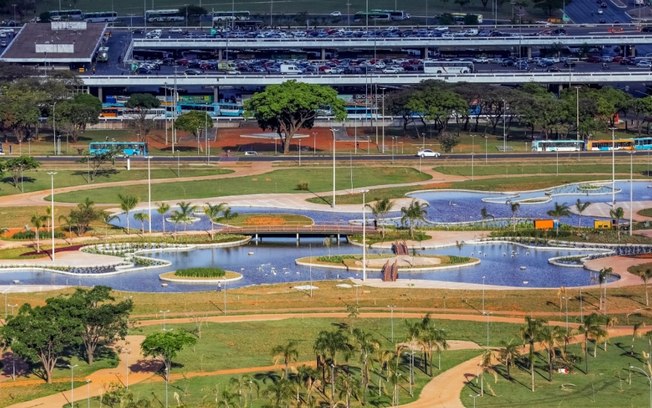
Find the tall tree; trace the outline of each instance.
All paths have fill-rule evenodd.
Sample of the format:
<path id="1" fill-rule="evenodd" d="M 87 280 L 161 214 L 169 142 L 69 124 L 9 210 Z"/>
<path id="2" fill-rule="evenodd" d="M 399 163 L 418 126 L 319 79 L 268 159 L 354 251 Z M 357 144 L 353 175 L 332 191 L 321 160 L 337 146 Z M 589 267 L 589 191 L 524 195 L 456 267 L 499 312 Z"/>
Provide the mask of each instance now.
<path id="1" fill-rule="evenodd" d="M 613 267 L 604 267 L 599 270 L 597 274 L 597 278 L 599 285 L 600 295 L 599 310 L 600 310 L 606 313 L 607 303 L 606 285 L 605 284 L 610 276 L 613 272 Z"/>
<path id="2" fill-rule="evenodd" d="M 547 215 L 557 218 L 566 217 L 571 214 L 569 207 L 564 203 L 560 204 L 555 201 L 553 209 L 547 211 Z M 556 224 L 556 233 L 558 236 L 560 222 L 558 221 Z"/>
<path id="3" fill-rule="evenodd" d="M 272 350 L 273 360 L 274 364 L 277 364 L 282 361 L 284 365 L 284 374 L 283 378 L 289 378 L 289 372 L 290 364 L 297 360 L 299 354 L 296 341 L 291 340 L 286 343 L 282 345 L 275 346 Z"/>
<path id="4" fill-rule="evenodd" d="M 42 375 L 48 384 L 52 382 L 52 372 L 64 353 L 79 344 L 81 331 L 80 321 L 70 314 L 70 309 L 61 309 L 49 304 L 33 307 L 29 304 L 24 304 L 19 310 L 17 315 L 9 318 L 2 330 L 2 336 L 6 342 L 12 344 L 12 350 L 22 358 L 34 364 L 40 364 L 43 371 Z"/>
<path id="5" fill-rule="evenodd" d="M 74 318 L 78 320 L 82 327 L 81 337 L 84 348 L 84 355 L 89 365 L 93 364 L 95 355 L 99 347 L 112 345 L 117 339 L 124 339 L 127 333 L 130 313 L 133 309 L 133 304 L 130 299 L 116 302 L 109 287 L 101 285 L 88 289 L 77 288 L 73 294 L 68 297 L 59 297 L 47 300 L 49 304 L 56 305 L 63 309 L 69 308 Z"/>
<path id="6" fill-rule="evenodd" d="M 126 104 L 127 107 L 136 109 L 138 113 L 136 120 L 132 121 L 133 124 L 138 131 L 139 141 L 145 141 L 148 134 L 154 126 L 154 121 L 147 118 L 148 112 L 151 109 L 160 107 L 160 100 L 153 95 L 148 93 L 136 93 L 131 95 Z"/>
<path id="7" fill-rule="evenodd" d="M 515 217 L 520 208 L 520 204 L 521 203 L 508 201 L 507 205 L 508 204 L 510 208 L 512 214 L 511 219 L 514 230 L 515 232 L 516 226 Z"/>
<path id="8" fill-rule="evenodd" d="M 134 214 L 134 220 L 141 222 L 141 229 L 143 235 L 145 232 L 145 222 L 149 220 L 149 214 L 146 212 L 139 212 Z"/>
<path id="9" fill-rule="evenodd" d="M 642 279 L 644 284 L 645 292 L 646 307 L 649 307 L 648 284 L 649 281 L 652 277 L 652 268 L 644 268 L 646 269 L 641 269 L 637 270 L 636 274 Z"/>
<path id="10" fill-rule="evenodd" d="M 599 339 L 603 337 L 606 333 L 606 331 L 602 326 L 602 319 L 598 314 L 592 313 L 591 315 L 585 316 L 579 328 L 579 333 L 583 335 L 583 341 L 582 345 L 585 363 L 585 373 L 588 373 L 589 369 L 588 364 L 588 342 L 591 338 L 595 343 L 595 349 L 597 349 Z"/>
<path id="11" fill-rule="evenodd" d="M 364 390 L 363 395 L 363 402 L 365 399 L 366 394 L 370 381 L 370 369 L 371 361 L 373 356 L 381 346 L 380 342 L 372 334 L 361 329 L 357 328 L 353 330 L 353 343 L 360 355 L 360 362 L 362 365 L 361 372 L 362 370 L 362 386 Z"/>
<path id="12" fill-rule="evenodd" d="M 407 224 L 408 226 L 411 238 L 414 238 L 414 234 L 415 224 L 419 221 L 423 221 L 427 212 L 426 208 L 428 207 L 428 204 L 413 199 L 410 204 L 406 208 L 405 206 L 401 208 L 401 215 L 402 213 L 401 222 L 403 225 Z"/>
<path id="13" fill-rule="evenodd" d="M 207 216 L 211 224 L 211 236 L 214 231 L 214 225 L 220 218 L 222 214 L 227 207 L 226 203 L 222 203 L 216 204 L 206 203 L 204 210 L 205 215 Z"/>
<path id="14" fill-rule="evenodd" d="M 536 342 L 540 341 L 543 328 L 546 322 L 542 319 L 538 319 L 527 316 L 525 318 L 525 325 L 522 326 L 520 330 L 520 336 L 524 344 L 529 345 L 529 358 L 528 356 L 531 379 L 531 389 L 533 393 L 535 391 L 534 370 L 534 346 Z"/>
<path id="15" fill-rule="evenodd" d="M 56 107 L 55 113 L 56 115 L 56 126 L 68 130 L 72 138 L 73 142 L 77 142 L 80 134 L 84 132 L 89 124 L 95 124 L 99 122 L 99 115 L 102 109 L 102 103 L 98 98 L 92 95 L 84 93 L 76 94 L 72 99 L 67 99 L 60 102 Z"/>
<path id="16" fill-rule="evenodd" d="M 624 218 L 624 210 L 622 207 L 618 207 L 610 210 L 610 215 L 611 217 L 614 221 L 614 225 L 617 231 L 618 241 L 620 241 L 621 231 L 620 224 L 620 220 Z"/>
<path id="17" fill-rule="evenodd" d="M 196 140 L 201 150 L 201 142 L 199 137 L 204 129 L 213 129 L 213 120 L 207 112 L 195 111 L 190 111 L 182 114 L 176 119 L 174 125 L 177 129 L 191 133 Z"/>
<path id="18" fill-rule="evenodd" d="M 10 158 L 4 162 L 4 167 L 11 173 L 12 177 L 12 183 L 14 187 L 22 189 L 22 182 L 20 187 L 19 186 L 19 182 L 23 180 L 25 171 L 36 169 L 40 167 L 40 162 L 34 158 L 30 156 L 19 156 L 21 157 Z"/>
<path id="19" fill-rule="evenodd" d="M 578 223 L 578 227 L 581 227 L 581 221 L 583 212 L 593 203 L 587 201 L 583 202 L 579 199 L 578 198 L 575 204 L 575 207 L 579 215 Z"/>
<path id="20" fill-rule="evenodd" d="M 519 346 L 516 339 L 512 338 L 507 342 L 501 340 L 501 347 L 499 350 L 499 356 L 502 363 L 506 366 L 507 372 L 507 379 L 510 380 L 512 379 L 511 374 L 511 368 L 514 364 L 516 360 L 520 357 Z"/>
<path id="21" fill-rule="evenodd" d="M 162 202 L 164 203 L 159 203 L 156 209 L 157 213 L 161 216 L 163 232 L 165 235 L 165 226 L 166 222 L 165 215 L 169 210 L 170 209 L 170 205 L 166 203 Z"/>
<path id="22" fill-rule="evenodd" d="M 196 344 L 197 338 L 191 333 L 183 329 L 176 330 L 157 332 L 147 335 L 145 339 L 141 344 L 141 349 L 145 357 L 159 358 L 163 361 L 165 370 L 165 379 L 168 381 L 173 360 L 184 347 Z"/>
<path id="23" fill-rule="evenodd" d="M 0 94 L 0 120 L 4 128 L 10 130 L 16 138 L 18 143 L 21 143 L 34 135 L 39 124 L 40 113 L 40 107 L 48 98 L 48 93 L 34 80 L 30 78 L 12 82 L 2 87 Z"/>
<path id="24" fill-rule="evenodd" d="M 384 220 L 387 215 L 392 209 L 393 201 L 388 198 L 377 199 L 374 203 L 366 204 L 371 210 L 374 217 L 376 221 L 376 225 L 381 225 L 381 236 L 384 237 L 385 233 Z"/>
<path id="25" fill-rule="evenodd" d="M 43 226 L 47 219 L 48 218 L 44 215 L 43 215 L 36 214 L 31 217 L 30 221 L 35 228 L 35 232 L 36 246 L 37 246 L 36 251 L 37 253 L 40 252 L 40 228 L 43 227 Z"/>
<path id="26" fill-rule="evenodd" d="M 91 223 L 95 221 L 108 219 L 108 215 L 105 211 L 95 208 L 95 203 L 87 197 L 83 202 L 78 204 L 77 207 L 71 210 L 68 216 L 63 215 L 58 218 L 65 222 L 69 230 L 75 229 L 78 236 L 82 236 L 89 228 Z"/>
<path id="27" fill-rule="evenodd" d="M 135 196 L 127 194 L 123 195 L 119 193 L 118 196 L 120 202 L 120 206 L 121 210 L 125 212 L 126 224 L 126 230 L 129 234 L 130 224 L 130 212 L 137 206 L 139 199 Z"/>
<path id="28" fill-rule="evenodd" d="M 278 85 L 267 86 L 264 91 L 256 94 L 244 103 L 246 117 L 254 117 L 257 121 L 260 128 L 264 130 L 268 129 L 277 133 L 284 153 L 289 153 L 290 145 L 296 133 L 302 128 L 311 129 L 319 109 L 325 106 L 329 106 L 334 115 L 336 121 L 345 120 L 346 114 L 344 101 L 337 97 L 337 92 L 328 86 L 314 85 L 291 80 Z"/>

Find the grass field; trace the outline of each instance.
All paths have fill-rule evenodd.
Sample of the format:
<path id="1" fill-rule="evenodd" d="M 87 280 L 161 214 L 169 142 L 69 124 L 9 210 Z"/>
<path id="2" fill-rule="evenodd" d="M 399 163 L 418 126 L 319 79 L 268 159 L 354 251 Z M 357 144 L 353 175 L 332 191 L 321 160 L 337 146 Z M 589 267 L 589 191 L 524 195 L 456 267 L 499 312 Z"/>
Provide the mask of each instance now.
<path id="1" fill-rule="evenodd" d="M 141 169 L 133 169 L 128 171 L 123 168 L 116 168 L 115 171 L 111 171 L 100 174 L 90 183 L 87 170 L 59 170 L 54 178 L 54 187 L 58 188 L 92 184 L 98 183 L 113 182 L 135 180 L 140 180 L 145 184 L 147 181 L 147 170 Z M 21 192 L 20 188 L 22 184 L 25 193 L 34 191 L 49 190 L 51 186 L 51 179 L 47 172 L 51 169 L 38 169 L 40 170 L 25 172 L 23 175 L 23 181 L 21 185 L 20 180 L 17 187 L 13 187 L 11 177 L 5 175 L 0 188 L 0 196 L 17 194 Z M 186 177 L 193 177 L 225 174 L 232 173 L 232 170 L 222 169 L 212 167 L 203 169 L 185 168 L 181 169 L 181 176 Z M 177 168 L 175 166 L 168 168 L 151 169 L 151 179 L 170 178 L 177 178 Z M 143 195 L 141 191 L 139 195 Z"/>
<path id="2" fill-rule="evenodd" d="M 153 200 L 181 200 L 245 194 L 283 193 L 303 192 L 296 189 L 299 183 L 308 183 L 309 192 L 327 191 L 332 188 L 332 176 L 329 168 L 305 168 L 300 169 L 276 170 L 263 175 L 225 179 L 218 182 L 214 180 L 182 182 L 175 182 L 152 185 L 152 192 Z M 354 183 L 353 188 L 386 184 L 404 183 L 427 180 L 429 176 L 414 169 L 405 167 L 364 167 L 353 169 Z M 117 188 L 105 188 L 59 194 L 55 195 L 55 200 L 65 202 L 81 202 L 87 197 L 92 197 L 96 203 L 117 203 L 117 193 L 137 195 L 142 194 L 143 186 L 126 186 Z M 338 168 L 336 189 L 351 188 L 351 174 L 349 168 Z"/>
<path id="3" fill-rule="evenodd" d="M 612 167 L 610 162 L 586 160 L 586 163 L 565 160 L 559 162 L 559 168 L 548 156 L 545 161 L 541 160 L 533 160 L 529 162 L 506 162 L 502 164 L 485 164 L 483 160 L 476 159 L 473 171 L 467 162 L 458 164 L 454 163 L 434 167 L 434 170 L 445 174 L 465 176 L 490 176 L 537 175 L 556 176 L 558 170 L 558 174 L 590 174 L 597 178 L 611 178 Z M 650 169 L 650 163 L 635 163 L 633 167 L 633 173 L 636 178 L 647 175 Z M 615 171 L 618 178 L 629 177 L 630 169 L 629 163 L 625 164 L 622 161 L 615 166 Z"/>
<path id="4" fill-rule="evenodd" d="M 586 407 L 643 407 L 647 405 L 650 397 L 648 379 L 640 372 L 629 372 L 628 367 L 632 365 L 640 368 L 644 368 L 644 360 L 640 351 L 648 349 L 647 340 L 639 339 L 635 341 L 635 356 L 628 355 L 633 337 L 612 338 L 606 352 L 601 344 L 596 358 L 589 356 L 589 374 L 584 375 L 584 362 L 579 362 L 570 374 L 553 373 L 553 382 L 548 382 L 547 363 L 545 355 L 540 355 L 535 366 L 535 393 L 530 391 L 530 375 L 527 369 L 512 366 L 511 375 L 515 378 L 511 382 L 507 380 L 504 367 L 500 366 L 498 380 L 495 384 L 491 374 L 485 378 L 498 396 L 486 395 L 477 399 L 477 407 L 515 407 L 530 408 L 565 407 L 569 408 Z M 461 398 L 467 408 L 474 406 L 471 395 L 475 395 L 480 391 L 476 382 L 472 382 L 462 391 Z M 579 345 L 569 346 L 569 351 L 578 356 L 583 355 Z M 589 352 L 593 351 L 593 345 L 589 342 Z"/>

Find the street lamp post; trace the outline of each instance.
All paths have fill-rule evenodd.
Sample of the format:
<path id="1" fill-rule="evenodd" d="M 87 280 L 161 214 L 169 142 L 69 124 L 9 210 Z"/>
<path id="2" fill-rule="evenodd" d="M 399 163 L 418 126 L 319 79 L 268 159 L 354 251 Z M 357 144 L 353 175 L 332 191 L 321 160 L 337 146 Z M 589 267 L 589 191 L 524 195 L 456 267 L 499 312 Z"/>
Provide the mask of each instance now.
<path id="1" fill-rule="evenodd" d="M 476 399 L 481 395 L 479 394 L 469 394 L 469 395 L 473 400 L 473 408 L 476 408 Z"/>
<path id="2" fill-rule="evenodd" d="M 579 91 L 580 87 L 576 86 L 576 131 L 577 133 L 576 138 L 579 142 L 580 138 L 579 117 Z"/>
<path id="3" fill-rule="evenodd" d="M 363 276 L 362 278 L 365 282 L 367 277 L 366 268 L 366 263 L 367 265 L 366 258 L 366 193 L 370 190 L 362 190 L 363 205 L 362 209 L 363 217 L 362 243 L 363 248 L 362 259 L 362 266 Z"/>
<path id="4" fill-rule="evenodd" d="M 152 232 L 152 205 L 151 182 L 151 162 L 152 156 L 146 156 L 147 162 L 148 185 L 148 231 L 150 235 Z"/>
<path id="5" fill-rule="evenodd" d="M 503 153 L 507 152 L 506 151 L 506 128 L 505 126 L 506 106 L 504 98 L 502 101 L 503 105 Z"/>
<path id="6" fill-rule="evenodd" d="M 612 155 L 612 207 L 615 207 L 615 153 L 615 127 L 611 127 L 610 129 L 612 132 L 612 143 L 611 147 Z"/>
<path id="7" fill-rule="evenodd" d="M 397 306 L 393 305 L 389 305 L 387 306 L 390 310 L 390 315 L 391 333 L 391 342 L 394 343 L 394 323 L 393 316 L 394 308 Z"/>
<path id="8" fill-rule="evenodd" d="M 382 107 L 382 151 L 384 154 L 385 150 L 385 88 L 381 86 L 382 101 L 381 99 Z M 393 158 L 392 161 L 393 163 Z"/>
<path id="9" fill-rule="evenodd" d="M 87 390 L 87 408 L 90 408 L 90 383 L 93 382 L 89 379 L 86 380 Z"/>
<path id="10" fill-rule="evenodd" d="M 53 126 L 53 154 L 56 155 L 57 148 L 56 147 L 56 105 L 57 101 L 53 102 L 53 110 L 52 114 Z"/>
<path id="11" fill-rule="evenodd" d="M 168 330 L 166 328 L 166 314 L 169 313 L 170 310 L 158 310 L 160 311 L 158 312 L 163 314 L 163 319 L 162 330 L 164 331 Z"/>
<path id="12" fill-rule="evenodd" d="M 630 194 L 629 201 L 630 201 L 629 205 L 630 209 L 629 214 L 629 236 L 631 237 L 633 233 L 633 157 L 634 151 L 630 151 Z"/>
<path id="13" fill-rule="evenodd" d="M 636 371 L 642 373 L 648 380 L 650 388 L 649 389 L 649 404 L 650 408 L 652 408 L 652 377 L 644 370 L 640 368 L 630 365 L 629 368 L 630 371 Z"/>
<path id="14" fill-rule="evenodd" d="M 473 182 L 474 178 L 474 143 L 475 135 L 468 135 L 472 138 L 472 142 L 471 163 L 471 168 L 472 172 L 471 179 Z"/>
<path id="15" fill-rule="evenodd" d="M 54 240 L 55 236 L 54 229 L 55 229 L 54 224 L 55 215 L 54 208 L 54 182 L 53 184 L 54 176 L 58 172 L 46 172 L 51 178 L 51 257 L 53 262 L 55 259 L 55 244 Z"/>
<path id="16" fill-rule="evenodd" d="M 75 368 L 79 365 L 68 365 L 68 366 L 71 370 L 71 407 L 74 408 L 74 368 Z"/>
<path id="17" fill-rule="evenodd" d="M 335 129 L 331 128 L 332 136 L 333 136 L 332 143 L 332 190 L 333 188 L 332 195 L 332 202 L 331 207 L 335 209 L 336 203 L 336 193 L 335 195 L 336 187 L 336 151 L 335 146 L 336 140 L 335 133 Z"/>

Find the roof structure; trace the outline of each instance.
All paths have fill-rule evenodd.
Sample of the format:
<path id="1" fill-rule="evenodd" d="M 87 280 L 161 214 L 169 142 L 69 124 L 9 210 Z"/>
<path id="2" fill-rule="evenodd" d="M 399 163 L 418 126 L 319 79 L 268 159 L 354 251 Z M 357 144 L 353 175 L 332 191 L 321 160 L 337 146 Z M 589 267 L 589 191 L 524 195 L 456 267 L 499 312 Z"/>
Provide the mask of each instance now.
<path id="1" fill-rule="evenodd" d="M 103 23 L 89 23 L 81 21 L 60 21 L 48 23 L 28 23 L 19 31 L 15 38 L 0 56 L 0 61 L 5 62 L 29 64 L 52 64 L 50 65 L 77 63 L 83 64 L 90 63 L 103 38 L 107 25 Z"/>

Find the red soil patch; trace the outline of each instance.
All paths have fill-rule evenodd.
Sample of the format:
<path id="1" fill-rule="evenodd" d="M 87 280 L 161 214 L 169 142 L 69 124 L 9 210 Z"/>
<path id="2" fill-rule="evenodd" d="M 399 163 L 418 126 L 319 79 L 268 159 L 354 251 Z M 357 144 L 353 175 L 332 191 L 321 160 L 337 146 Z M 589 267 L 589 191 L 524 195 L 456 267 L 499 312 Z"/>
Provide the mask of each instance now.
<path id="1" fill-rule="evenodd" d="M 263 139 L 243 137 L 243 136 L 268 132 L 256 127 L 241 127 L 237 128 L 219 128 L 217 140 L 210 142 L 211 150 L 217 150 L 239 152 L 250 150 L 269 153 L 275 151 L 274 139 Z M 300 142 L 301 151 L 312 154 L 313 150 L 320 154 L 327 154 L 332 151 L 332 134 L 329 128 L 315 128 L 311 129 L 302 129 L 297 132 L 308 136 L 300 139 L 293 139 L 290 148 L 290 152 L 298 152 Z M 357 133 L 360 137 L 370 137 L 370 143 L 365 142 L 358 142 L 358 150 L 360 154 L 366 154 L 369 149 L 373 153 L 378 152 L 378 147 L 375 142 L 375 128 L 358 128 Z M 148 142 L 151 147 L 162 150 L 171 150 L 171 145 L 165 145 L 165 130 L 157 129 L 149 133 Z M 192 136 L 178 132 L 179 138 L 178 149 L 184 151 L 197 151 L 197 140 Z M 336 151 L 354 151 L 356 142 L 352 141 L 336 141 Z M 404 142 L 404 148 L 406 152 L 414 150 L 411 145 L 412 139 L 399 138 L 396 142 L 396 149 L 400 152 L 400 143 Z M 386 149 L 390 149 L 391 137 L 386 135 L 385 141 Z M 277 139 L 276 149 L 280 152 L 281 146 Z M 203 140 L 200 140 L 202 152 L 205 145 Z M 353 135 L 354 131 L 350 128 L 348 134 Z"/>

